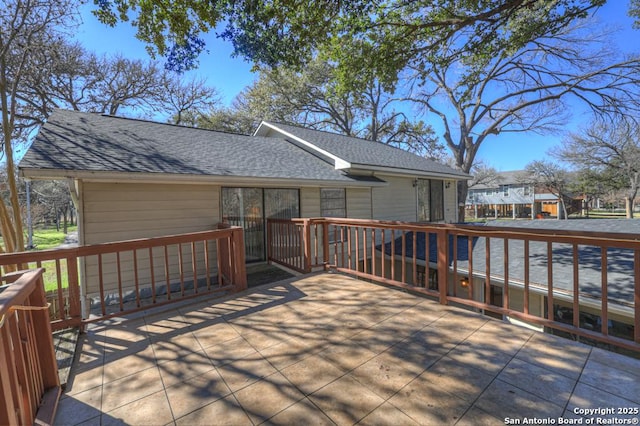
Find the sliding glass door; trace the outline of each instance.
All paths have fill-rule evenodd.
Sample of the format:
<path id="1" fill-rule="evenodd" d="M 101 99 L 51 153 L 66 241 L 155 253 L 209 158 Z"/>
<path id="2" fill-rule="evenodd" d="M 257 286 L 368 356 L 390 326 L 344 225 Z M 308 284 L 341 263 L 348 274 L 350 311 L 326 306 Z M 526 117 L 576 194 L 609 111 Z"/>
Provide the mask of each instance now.
<path id="1" fill-rule="evenodd" d="M 241 226 L 244 230 L 246 258 L 247 262 L 266 260 L 266 238 L 265 231 L 267 218 L 273 218 L 288 219 L 300 216 L 299 190 L 295 189 L 233 188 L 222 188 L 222 211 L 223 221 L 234 226 Z"/>

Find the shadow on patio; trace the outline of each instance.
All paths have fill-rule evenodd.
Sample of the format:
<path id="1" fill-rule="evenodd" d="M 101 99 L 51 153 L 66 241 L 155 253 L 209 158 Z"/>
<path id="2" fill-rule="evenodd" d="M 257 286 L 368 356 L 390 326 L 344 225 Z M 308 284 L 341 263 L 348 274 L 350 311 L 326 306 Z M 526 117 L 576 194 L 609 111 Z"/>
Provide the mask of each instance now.
<path id="1" fill-rule="evenodd" d="M 580 418 L 575 409 L 640 408 L 640 361 L 516 326 L 400 291 L 336 274 L 321 274 L 303 276 L 251 289 L 233 297 L 184 304 L 179 307 L 96 323 L 81 338 L 82 344 L 56 418 L 56 424 L 224 424 L 228 425 L 275 424 L 505 424 L 507 418 L 515 419 Z M 630 419 L 639 417 L 614 413 L 613 417 Z"/>

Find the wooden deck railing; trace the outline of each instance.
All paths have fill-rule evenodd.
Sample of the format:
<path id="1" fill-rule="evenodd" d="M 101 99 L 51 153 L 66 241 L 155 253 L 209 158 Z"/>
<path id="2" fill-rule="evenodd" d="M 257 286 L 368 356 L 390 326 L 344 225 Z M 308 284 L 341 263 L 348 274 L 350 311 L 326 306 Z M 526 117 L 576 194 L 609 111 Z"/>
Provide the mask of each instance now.
<path id="1" fill-rule="evenodd" d="M 0 425 L 52 424 L 55 416 L 55 411 L 61 391 L 52 339 L 52 334 L 43 287 L 42 277 L 43 269 L 37 269 L 19 275 L 11 285 L 4 286 L 0 294 Z"/>
<path id="2" fill-rule="evenodd" d="M 546 330 L 640 353 L 640 235 L 567 231 L 533 230 L 516 228 L 464 225 L 444 225 L 332 218 L 318 219 L 268 220 L 269 260 L 303 272 L 310 272 L 313 265 L 323 264 L 326 268 L 400 287 L 434 297 L 442 304 L 457 304 L 534 325 Z"/>
<path id="3" fill-rule="evenodd" d="M 0 255 L 0 266 L 15 265 L 28 265 L 32 268 L 44 266 L 47 270 L 46 281 L 55 288 L 49 295 L 51 306 L 51 325 L 54 330 L 78 326 L 84 323 L 153 307 L 204 294 L 225 291 L 238 291 L 246 288 L 245 254 L 241 228 L 222 225 L 222 229 L 178 235 L 91 245 L 74 248 Z M 9 281 L 11 277 L 4 276 L 1 281 Z M 85 281 L 85 286 L 81 289 L 80 282 Z"/>

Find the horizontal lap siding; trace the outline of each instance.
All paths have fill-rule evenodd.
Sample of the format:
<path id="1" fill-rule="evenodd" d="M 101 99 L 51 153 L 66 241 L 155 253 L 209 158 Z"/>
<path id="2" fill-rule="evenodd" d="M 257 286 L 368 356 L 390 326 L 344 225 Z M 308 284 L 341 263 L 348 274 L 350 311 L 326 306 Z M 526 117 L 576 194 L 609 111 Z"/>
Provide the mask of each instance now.
<path id="1" fill-rule="evenodd" d="M 220 190 L 219 186 L 199 185 L 121 184 L 95 183 L 83 183 L 83 206 L 84 244 L 91 244 L 194 232 L 214 229 L 220 221 L 219 202 Z M 116 255 L 103 255 L 103 283 L 105 290 L 117 290 L 118 278 L 116 268 Z M 84 267 L 88 295 L 96 295 L 99 288 L 97 255 L 86 259 Z M 149 287 L 151 283 L 150 266 L 148 249 L 137 251 L 138 275 L 140 287 Z M 132 252 L 122 252 L 121 257 L 121 274 L 122 284 L 125 289 L 134 289 L 133 258 Z M 154 275 L 157 287 L 166 284 L 164 249 L 160 247 L 153 250 Z M 180 282 L 177 246 L 171 246 L 169 252 L 170 283 Z M 183 244 L 183 274 L 186 282 L 193 280 L 193 271 L 191 265 L 191 244 Z M 198 242 L 196 252 L 198 261 L 197 271 L 199 279 L 205 277 L 204 248 L 202 242 Z M 210 245 L 210 273 L 215 274 L 217 265 L 215 243 Z"/>
<path id="2" fill-rule="evenodd" d="M 450 223 L 457 222 L 457 214 L 458 216 L 456 199 L 457 185 L 456 181 L 445 181 L 444 194 L 444 216 L 445 222 Z M 447 183 L 449 183 L 449 188 L 446 188 Z"/>
<path id="3" fill-rule="evenodd" d="M 371 188 L 349 188 L 346 190 L 347 210 L 347 215 L 349 218 L 366 219 L 371 219 L 372 207 Z"/>
<path id="4" fill-rule="evenodd" d="M 416 221 L 417 208 L 416 205 L 416 192 L 413 186 L 414 178 L 410 177 L 401 177 L 377 175 L 382 179 L 388 182 L 388 186 L 372 188 L 373 215 L 373 219 L 382 220 Z"/>

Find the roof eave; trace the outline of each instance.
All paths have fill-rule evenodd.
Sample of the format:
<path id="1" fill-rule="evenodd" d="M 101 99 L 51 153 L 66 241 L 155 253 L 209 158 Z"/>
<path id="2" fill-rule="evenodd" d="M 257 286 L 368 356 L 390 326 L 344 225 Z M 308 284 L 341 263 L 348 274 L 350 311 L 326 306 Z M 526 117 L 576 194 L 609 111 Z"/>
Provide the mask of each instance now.
<path id="1" fill-rule="evenodd" d="M 467 180 L 470 176 L 461 172 L 445 173 L 440 172 L 411 169 L 407 169 L 391 167 L 375 166 L 364 164 L 359 164 L 351 163 L 351 171 L 366 171 L 381 172 L 398 175 L 409 176 L 420 176 L 456 180 Z"/>
<path id="2" fill-rule="evenodd" d="M 33 168 L 20 168 L 20 176 L 26 179 L 39 180 L 55 180 L 72 179 L 97 182 L 118 182 L 155 183 L 166 184 L 170 183 L 189 184 L 209 184 L 253 186 L 308 187 L 328 186 L 337 187 L 361 187 L 365 188 L 387 186 L 388 182 L 338 180 L 324 179 L 303 179 L 264 177 L 239 176 L 182 174 L 139 172 L 100 171 L 87 171 Z"/>

